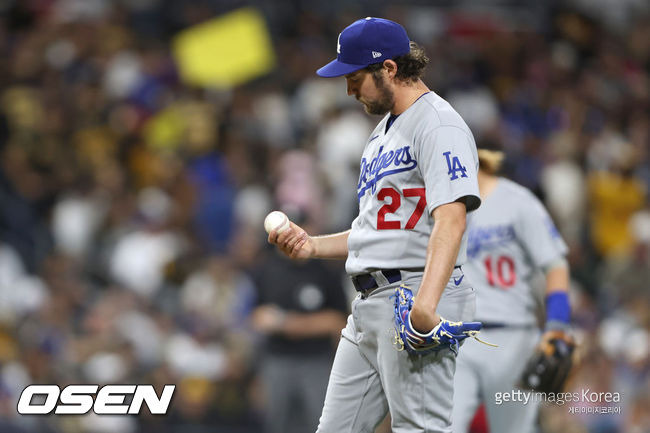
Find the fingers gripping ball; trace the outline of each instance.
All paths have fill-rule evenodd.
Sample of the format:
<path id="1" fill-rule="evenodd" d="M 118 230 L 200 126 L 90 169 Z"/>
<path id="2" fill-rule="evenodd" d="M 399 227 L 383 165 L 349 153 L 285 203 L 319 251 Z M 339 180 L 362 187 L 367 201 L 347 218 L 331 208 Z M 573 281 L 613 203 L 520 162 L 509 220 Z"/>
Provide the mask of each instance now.
<path id="1" fill-rule="evenodd" d="M 476 338 L 482 326 L 481 322 L 452 322 L 441 318 L 441 322 L 425 335 L 417 331 L 411 326 L 410 314 L 413 303 L 413 296 L 410 289 L 403 285 L 396 289 L 394 296 L 396 336 L 396 342 L 400 349 L 406 349 L 410 354 L 423 355 L 446 348 L 450 348 L 457 355 L 460 342 L 469 337 Z"/>
<path id="2" fill-rule="evenodd" d="M 273 211 L 267 215 L 264 221 L 264 227 L 267 233 L 270 233 L 273 229 L 279 234 L 285 230 L 290 227 L 289 220 L 287 216 L 283 212 L 277 211 Z"/>

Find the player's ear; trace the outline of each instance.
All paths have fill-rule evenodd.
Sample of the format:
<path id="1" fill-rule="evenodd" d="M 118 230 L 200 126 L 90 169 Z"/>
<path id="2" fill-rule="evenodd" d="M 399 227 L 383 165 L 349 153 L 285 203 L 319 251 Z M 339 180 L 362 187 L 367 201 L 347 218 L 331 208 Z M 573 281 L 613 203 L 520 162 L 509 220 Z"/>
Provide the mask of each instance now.
<path id="1" fill-rule="evenodd" d="M 386 71 L 387 77 L 391 79 L 394 78 L 397 72 L 397 65 L 395 61 L 391 59 L 388 59 L 383 62 L 383 67 Z"/>

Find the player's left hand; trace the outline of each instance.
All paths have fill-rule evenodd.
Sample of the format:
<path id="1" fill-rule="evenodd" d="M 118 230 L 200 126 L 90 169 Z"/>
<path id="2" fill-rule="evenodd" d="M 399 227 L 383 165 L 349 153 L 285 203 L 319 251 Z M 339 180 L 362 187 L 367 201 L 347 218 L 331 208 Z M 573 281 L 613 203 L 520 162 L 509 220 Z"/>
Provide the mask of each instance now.
<path id="1" fill-rule="evenodd" d="M 418 332 L 413 328 L 410 316 L 413 303 L 413 294 L 408 287 L 402 285 L 395 290 L 395 311 L 396 341 L 400 349 L 405 349 L 412 354 L 423 355 L 449 347 L 457 355 L 460 342 L 469 337 L 476 337 L 483 325 L 479 322 L 452 322 L 440 317 L 440 321 L 435 327 L 425 334 Z"/>

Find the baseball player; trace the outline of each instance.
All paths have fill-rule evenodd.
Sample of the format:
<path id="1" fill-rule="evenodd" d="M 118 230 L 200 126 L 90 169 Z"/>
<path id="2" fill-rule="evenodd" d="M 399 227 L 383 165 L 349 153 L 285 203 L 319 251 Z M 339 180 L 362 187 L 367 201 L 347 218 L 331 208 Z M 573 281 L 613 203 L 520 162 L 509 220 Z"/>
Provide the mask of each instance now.
<path id="1" fill-rule="evenodd" d="M 472 133 L 457 112 L 442 98 L 428 89 L 421 79 L 428 60 L 421 47 L 410 41 L 403 26 L 389 20 L 369 17 L 355 22 L 340 32 L 337 45 L 337 58 L 317 71 L 321 77 L 346 77 L 348 95 L 354 96 L 369 114 L 385 115 L 368 138 L 361 160 L 357 191 L 360 213 L 346 232 L 323 236 L 310 236 L 295 223 L 281 233 L 271 232 L 268 240 L 293 258 L 346 258 L 346 269 L 359 293 L 352 303 L 350 315 L 335 355 L 318 433 L 355 433 L 372 432 L 390 410 L 393 432 L 451 432 L 451 417 L 457 340 L 463 340 L 472 324 L 448 322 L 471 320 L 474 314 L 474 291 L 460 267 L 466 260 L 465 215 L 479 207 L 480 202 L 477 179 L 478 158 Z M 442 346 L 424 356 L 428 344 L 435 344 L 452 335 L 458 336 L 455 345 Z M 413 295 L 411 308 L 402 310 L 395 300 L 406 292 Z M 396 334 L 396 322 L 402 320 L 407 331 Z M 396 318 L 398 307 L 404 314 Z"/>
<path id="2" fill-rule="evenodd" d="M 466 433 L 476 410 L 482 401 L 485 405 L 490 432 L 503 433 L 513 432 L 524 433 L 533 431 L 538 407 L 534 402 L 498 402 L 494 394 L 513 391 L 539 340 L 538 318 L 536 314 L 538 297 L 531 285 L 531 279 L 539 269 L 544 272 L 546 284 L 546 332 L 568 329 L 570 311 L 567 291 L 569 280 L 568 266 L 565 258 L 567 248 L 544 207 L 529 190 L 509 180 L 495 175 L 503 157 L 502 152 L 480 148 L 479 153 L 480 167 L 478 176 L 482 204 L 468 225 L 468 261 L 462 268 L 477 290 L 477 319 L 483 322 L 482 338 L 499 346 L 498 350 L 485 350 L 483 346 L 472 341 L 467 342 L 458 356 L 455 383 L 453 422 L 455 433 Z"/>

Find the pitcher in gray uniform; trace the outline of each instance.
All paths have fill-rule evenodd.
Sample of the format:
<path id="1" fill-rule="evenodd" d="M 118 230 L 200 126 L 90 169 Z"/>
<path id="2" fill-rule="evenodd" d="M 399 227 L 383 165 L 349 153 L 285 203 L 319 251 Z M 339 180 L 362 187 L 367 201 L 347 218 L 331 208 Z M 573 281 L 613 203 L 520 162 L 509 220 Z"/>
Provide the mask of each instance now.
<path id="1" fill-rule="evenodd" d="M 534 431 L 538 405 L 533 402 L 504 402 L 495 400 L 495 394 L 513 391 L 540 338 L 537 313 L 539 296 L 531 284 L 531 279 L 539 270 L 545 275 L 546 318 L 545 331 L 568 330 L 570 312 L 567 292 L 569 280 L 569 270 L 565 258 L 567 247 L 541 202 L 527 189 L 509 180 L 495 175 L 501 163 L 503 152 L 479 148 L 479 185 L 483 203 L 468 226 L 468 262 L 462 267 L 476 288 L 477 304 L 476 319 L 483 322 L 482 338 L 500 347 L 496 350 L 468 340 L 457 358 L 453 417 L 454 433 L 466 433 L 476 410 L 482 401 L 485 405 L 490 431 L 501 433 L 526 433 Z"/>
<path id="2" fill-rule="evenodd" d="M 394 433 L 451 432 L 455 354 L 448 348 L 424 356 L 412 355 L 398 348 L 395 342 L 393 292 L 401 283 L 409 286 L 415 295 L 410 322 L 417 331 L 426 333 L 438 324 L 441 316 L 448 320 L 467 321 L 474 317 L 474 290 L 460 268 L 466 259 L 466 214 L 478 208 L 480 202 L 477 179 L 478 157 L 472 133 L 457 112 L 442 98 L 428 89 L 421 79 L 428 60 L 422 49 L 410 40 L 402 26 L 389 20 L 368 17 L 354 22 L 339 35 L 336 59 L 317 71 L 323 77 L 346 76 L 348 94 L 357 97 L 369 114 L 385 115 L 368 139 L 361 160 L 357 191 L 360 213 L 346 232 L 324 236 L 310 236 L 296 224 L 281 233 L 271 232 L 268 239 L 292 258 L 346 258 L 346 268 L 359 294 L 355 299 L 334 360 L 318 433 L 371 433 L 390 410 Z"/>

